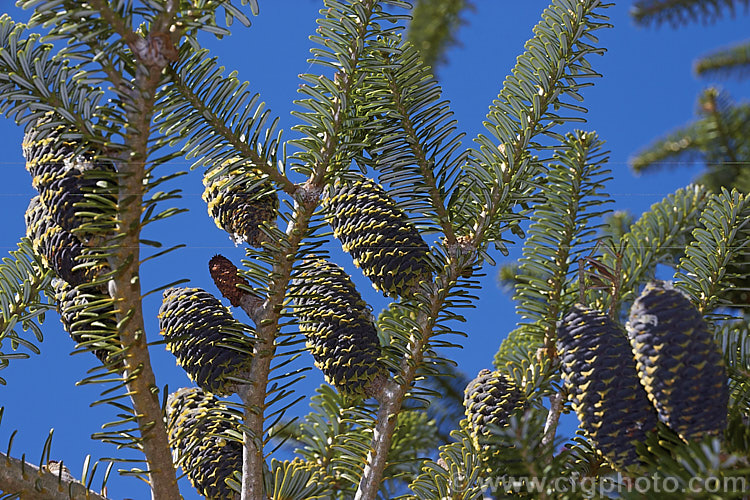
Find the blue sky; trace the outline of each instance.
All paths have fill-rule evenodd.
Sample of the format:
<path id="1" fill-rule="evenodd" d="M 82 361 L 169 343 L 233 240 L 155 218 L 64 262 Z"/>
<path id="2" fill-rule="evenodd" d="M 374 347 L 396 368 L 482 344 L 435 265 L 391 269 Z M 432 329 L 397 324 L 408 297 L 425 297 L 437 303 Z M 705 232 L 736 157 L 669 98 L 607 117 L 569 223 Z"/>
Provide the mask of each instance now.
<path id="1" fill-rule="evenodd" d="M 600 44 L 608 49 L 606 55 L 590 59 L 595 69 L 605 75 L 584 92 L 588 123 L 579 127 L 597 131 L 612 152 L 610 164 L 614 178 L 608 188 L 615 201 L 610 208 L 631 210 L 636 216 L 662 197 L 689 182 L 700 172 L 700 165 L 635 178 L 627 166 L 628 157 L 656 137 L 694 118 L 696 95 L 712 81 L 695 79 L 691 70 L 693 60 L 702 53 L 747 38 L 747 17 L 723 21 L 708 27 L 637 29 L 628 16 L 629 3 L 621 2 L 607 11 L 615 28 L 600 32 Z M 101 389 L 89 386 L 75 387 L 97 360 L 89 355 L 68 356 L 74 345 L 62 328 L 55 314 L 47 314 L 42 354 L 27 360 L 15 360 L 1 374 L 9 383 L 0 389 L 5 412 L 0 430 L 0 443 L 5 444 L 14 429 L 18 429 L 11 454 L 37 461 L 50 428 L 55 428 L 52 457 L 66 462 L 77 477 L 87 452 L 98 458 L 115 454 L 114 448 L 89 439 L 102 424 L 116 418 L 112 409 L 89 406 Z M 461 44 L 448 52 L 449 63 L 438 72 L 461 129 L 467 133 L 465 144 L 479 133 L 489 103 L 495 98 L 547 3 L 542 1 L 510 2 L 475 0 L 476 10 L 466 16 L 467 23 L 458 34 Z M 287 132 L 296 122 L 290 114 L 300 81 L 296 75 L 320 70 L 306 62 L 320 2 L 312 0 L 260 1 L 261 12 L 249 30 L 237 25 L 232 37 L 206 43 L 230 71 L 236 69 L 274 112 Z M 191 211 L 152 228 L 145 237 L 158 238 L 166 245 L 185 241 L 187 248 L 143 266 L 144 290 L 181 278 L 217 294 L 206 269 L 208 258 L 219 252 L 239 263 L 244 249 L 235 247 L 209 218 L 201 198 L 201 174 L 196 171 L 172 184 L 184 190 L 180 204 Z M 477 308 L 466 312 L 464 349 L 454 352 L 460 369 L 472 376 L 490 364 L 500 341 L 515 325 L 514 303 L 496 285 L 497 268 L 487 267 Z M 0 142 L 5 152 L 0 161 L 4 179 L 0 187 L 0 211 L 3 215 L 0 248 L 3 255 L 14 247 L 24 232 L 23 212 L 34 193 L 21 153 L 22 130 L 6 118 L 0 121 Z M 191 384 L 170 353 L 158 346 L 151 350 L 158 383 L 174 389 Z M 146 490 L 134 480 L 111 477 L 109 491 L 111 498 L 147 498 Z M 378 311 L 384 302 L 346 256 L 336 261 L 351 272 L 359 289 Z M 144 302 L 149 340 L 158 339 L 156 316 L 161 299 L 155 293 Z M 720 82 L 737 100 L 749 94 L 747 84 Z M 313 369 L 299 390 L 310 393 L 323 378 Z M 5 11 L 21 22 L 29 14 L 6 4 Z M 188 168 L 188 162 L 175 162 L 169 169 Z M 568 418 L 562 430 L 572 432 L 573 420 Z M 517 244 L 508 260 L 516 259 L 521 253 Z M 186 483 L 185 498 L 197 498 Z M 233 311 L 239 320 L 248 321 L 240 310 Z"/>

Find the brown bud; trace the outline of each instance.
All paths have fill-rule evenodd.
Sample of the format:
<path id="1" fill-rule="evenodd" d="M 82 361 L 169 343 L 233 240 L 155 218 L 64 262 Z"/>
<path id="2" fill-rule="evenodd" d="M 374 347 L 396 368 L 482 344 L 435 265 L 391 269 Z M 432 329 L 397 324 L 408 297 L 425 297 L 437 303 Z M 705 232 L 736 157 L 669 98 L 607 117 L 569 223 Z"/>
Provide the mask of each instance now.
<path id="1" fill-rule="evenodd" d="M 217 254 L 209 262 L 209 269 L 211 276 L 222 295 L 229 300 L 232 306 L 236 307 L 240 306 L 241 299 L 246 292 L 237 286 L 242 285 L 249 286 L 248 282 L 239 276 L 237 267 L 231 261 L 225 257 Z"/>

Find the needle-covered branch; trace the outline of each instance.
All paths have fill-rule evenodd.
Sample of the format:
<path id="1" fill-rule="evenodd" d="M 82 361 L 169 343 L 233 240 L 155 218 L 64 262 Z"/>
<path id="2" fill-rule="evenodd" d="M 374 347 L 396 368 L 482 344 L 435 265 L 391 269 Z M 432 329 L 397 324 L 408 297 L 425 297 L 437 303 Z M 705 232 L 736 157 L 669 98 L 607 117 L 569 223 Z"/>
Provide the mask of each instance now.
<path id="1" fill-rule="evenodd" d="M 149 158 L 152 121 L 158 86 L 163 83 L 162 70 L 175 55 L 168 33 L 150 33 L 150 36 L 166 37 L 167 45 L 150 45 L 144 53 L 136 55 L 136 71 L 131 91 L 123 104 L 128 124 L 124 136 L 124 150 L 118 163 L 117 182 L 117 218 L 110 244 L 114 249 L 107 261 L 114 274 L 109 282 L 109 293 L 115 303 L 120 341 L 126 353 L 123 362 L 128 391 L 134 406 L 137 424 L 141 432 L 141 446 L 145 455 L 153 498 L 179 498 L 180 495 L 160 403 L 159 391 L 152 368 L 144 324 L 140 272 L 140 248 L 141 216 L 145 191 L 146 167 Z M 122 24 L 124 20 L 112 19 L 112 23 L 129 43 L 141 43 L 132 38 L 130 27 Z M 114 15 L 107 7 L 99 2 L 103 15 Z"/>
<path id="2" fill-rule="evenodd" d="M 455 180 L 455 173 L 466 160 L 466 151 L 462 150 L 460 141 L 463 135 L 455 132 L 457 125 L 447 100 L 441 100 L 441 89 L 427 66 L 420 59 L 418 52 L 410 45 L 398 46 L 400 39 L 373 45 L 374 59 L 385 69 L 379 69 L 370 76 L 362 105 L 366 109 L 372 109 L 374 116 L 371 135 L 375 144 L 371 151 L 375 168 L 381 172 L 380 180 L 389 185 L 389 195 L 400 199 L 400 205 L 423 221 L 427 219 L 445 235 L 447 245 L 456 244 L 456 237 L 450 214 L 446 206 L 448 195 Z"/>
<path id="3" fill-rule="evenodd" d="M 257 301 L 247 295 L 235 298 L 256 324 L 257 337 L 247 378 L 253 384 L 239 388 L 245 408 L 242 486 L 242 500 L 264 500 L 266 496 L 263 474 L 265 465 L 264 450 L 265 414 L 268 380 L 276 350 L 283 305 L 289 285 L 295 261 L 292 257 L 298 254 L 302 242 L 308 233 L 311 218 L 320 201 L 320 195 L 326 178 L 331 169 L 341 167 L 335 162 L 343 147 L 340 143 L 339 135 L 343 129 L 346 117 L 345 108 L 356 81 L 351 72 L 356 71 L 363 46 L 362 41 L 367 34 L 371 16 L 376 2 L 370 1 L 363 4 L 365 15 L 359 18 L 355 36 L 346 55 L 347 59 L 335 76 L 337 91 L 332 97 L 332 119 L 321 132 L 325 136 L 320 149 L 312 153 L 316 160 L 311 166 L 310 177 L 304 185 L 293 186 L 273 168 L 275 177 L 295 196 L 295 205 L 285 233 L 277 245 L 277 250 L 268 250 L 274 254 L 270 281 L 264 303 L 260 307 Z"/>
<path id="4" fill-rule="evenodd" d="M 564 116 L 557 113 L 558 109 L 580 113 L 587 111 L 576 102 L 583 100 L 580 90 L 594 83 L 579 81 L 601 76 L 590 67 L 587 57 L 594 54 L 603 54 L 603 49 L 590 45 L 589 41 L 597 42 L 595 31 L 610 26 L 600 10 L 608 6 L 600 0 L 556 0 L 543 12 L 542 19 L 534 29 L 535 36 L 527 42 L 525 53 L 519 57 L 512 73 L 507 79 L 501 92 L 490 108 L 484 125 L 494 138 L 480 134 L 476 139 L 477 147 L 471 151 L 468 165 L 464 169 L 463 180 L 452 196 L 451 207 L 455 222 L 466 227 L 475 245 L 480 249 L 492 242 L 500 243 L 516 205 L 529 202 L 536 188 L 534 180 L 541 171 L 541 163 L 533 154 L 543 148 L 536 142 L 542 134 L 558 139 L 562 138 L 552 130 L 556 125 L 584 121 L 580 116 Z M 557 36 L 562 26 L 566 36 Z M 546 58 L 538 58 L 539 53 L 546 54 Z"/>
<path id="5" fill-rule="evenodd" d="M 253 140 L 260 135 L 260 128 L 265 124 L 268 112 L 262 112 L 262 104 L 257 107 L 254 113 L 249 113 L 258 97 L 243 90 L 246 84 L 240 84 L 238 78 L 231 76 L 225 77 L 217 70 L 211 72 L 216 64 L 215 60 L 206 60 L 204 52 L 199 51 L 178 67 L 170 67 L 168 71 L 175 87 L 163 98 L 167 107 L 161 112 L 168 127 L 172 127 L 177 135 L 189 138 L 184 149 L 190 149 L 194 143 L 200 143 L 205 134 L 219 135 L 223 140 L 225 148 L 214 148 L 220 150 L 229 147 L 252 162 L 253 166 L 266 175 L 287 194 L 293 195 L 298 187 L 283 173 L 278 171 L 271 159 L 266 157 L 269 151 L 259 151 Z M 216 89 L 220 91 L 229 89 L 236 91 L 230 99 L 217 102 L 214 106 L 210 105 L 211 101 L 206 94 L 206 89 Z M 233 110 L 243 106 L 247 111 L 243 114 L 244 120 L 238 120 Z M 245 136 L 249 130 L 255 130 L 255 135 L 251 137 Z M 200 157 L 205 162 L 209 159 L 205 154 Z M 267 130 L 266 135 L 272 132 Z"/>
<path id="6" fill-rule="evenodd" d="M 356 500 L 374 500 L 378 495 L 387 463 L 387 457 L 396 427 L 397 418 L 407 394 L 412 389 L 418 373 L 422 367 L 425 351 L 434 333 L 434 328 L 441 311 L 463 269 L 456 260 L 451 260 L 442 273 L 437 276 L 434 283 L 427 285 L 429 291 L 425 290 L 425 296 L 420 298 L 420 302 L 425 304 L 426 310 L 422 311 L 416 322 L 419 326 L 419 332 L 411 335 L 408 351 L 400 363 L 398 376 L 384 385 L 377 398 L 379 403 L 377 418 L 366 466 L 355 496 Z"/>

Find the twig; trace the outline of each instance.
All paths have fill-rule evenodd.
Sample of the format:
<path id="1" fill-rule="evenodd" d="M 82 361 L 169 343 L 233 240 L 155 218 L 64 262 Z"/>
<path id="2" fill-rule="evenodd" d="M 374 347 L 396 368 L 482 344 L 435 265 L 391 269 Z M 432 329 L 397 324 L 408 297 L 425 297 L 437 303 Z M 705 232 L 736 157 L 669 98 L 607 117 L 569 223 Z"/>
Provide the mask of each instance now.
<path id="1" fill-rule="evenodd" d="M 556 431 L 563 408 L 564 398 L 562 390 L 550 398 L 550 409 L 545 423 L 544 432 L 541 443 L 545 447 L 553 443 L 556 435 Z"/>
<path id="2" fill-rule="evenodd" d="M 263 477 L 264 463 L 263 449 L 264 415 L 268 376 L 276 348 L 275 340 L 278 333 L 282 308 L 295 260 L 293 256 L 297 255 L 302 240 L 306 234 L 310 219 L 318 205 L 322 186 L 339 149 L 339 133 L 343 126 L 346 115 L 344 107 L 357 80 L 341 69 L 334 76 L 340 95 L 334 95 L 334 119 L 328 128 L 312 174 L 305 184 L 286 187 L 295 199 L 294 209 L 281 244 L 281 250 L 275 255 L 268 294 L 262 306 L 258 307 L 257 300 L 245 299 L 240 304 L 256 324 L 257 339 L 254 348 L 248 379 L 252 385 L 240 387 L 239 391 L 245 407 L 244 422 L 246 430 L 244 435 L 242 500 L 266 500 Z M 362 9 L 368 14 L 360 22 L 357 39 L 353 40 L 349 51 L 350 61 L 348 67 L 356 68 L 371 15 L 375 4 L 374 0 L 363 1 Z M 341 95 L 346 96 L 342 103 Z"/>
<path id="3" fill-rule="evenodd" d="M 443 303 L 451 293 L 452 285 L 463 271 L 463 267 L 457 264 L 453 256 L 448 267 L 431 285 L 432 289 L 427 297 L 422 298 L 419 302 L 431 304 L 430 311 L 421 313 L 417 321 L 421 328 L 419 337 L 412 335 L 408 352 L 400 363 L 400 384 L 391 380 L 384 385 L 378 400 L 380 404 L 373 436 L 367 458 L 367 462 L 355 496 L 355 500 L 373 500 L 377 498 L 386 465 L 387 454 L 390 447 L 396 426 L 397 416 L 401 409 L 403 400 L 415 381 L 418 369 L 422 363 L 424 351 L 433 333 L 433 328 Z"/>
<path id="4" fill-rule="evenodd" d="M 133 31 L 132 27 L 127 24 L 124 19 L 113 10 L 107 1 L 103 0 L 89 0 L 89 2 L 94 9 L 98 12 L 102 19 L 104 21 L 130 46 L 138 41 L 139 36 Z"/>
<path id="5" fill-rule="evenodd" d="M 179 92 L 190 105 L 212 126 L 212 131 L 222 137 L 238 152 L 252 161 L 253 165 L 266 175 L 287 194 L 293 195 L 298 187 L 285 175 L 278 171 L 276 167 L 269 162 L 265 162 L 262 157 L 252 144 L 242 138 L 241 134 L 229 127 L 224 120 L 215 113 L 212 108 L 196 95 L 184 81 L 178 72 L 169 67 L 168 72 Z"/>
<path id="6" fill-rule="evenodd" d="M 403 96 L 401 90 L 396 84 L 392 71 L 387 71 L 386 74 L 388 78 L 393 100 L 401 117 L 401 125 L 407 138 L 408 143 L 428 187 L 431 204 L 438 218 L 448 245 L 454 245 L 457 241 L 448 211 L 444 204 L 444 197 L 440 192 L 437 181 L 434 174 L 433 167 L 428 160 L 426 152 L 420 143 L 416 130 L 403 101 Z"/>

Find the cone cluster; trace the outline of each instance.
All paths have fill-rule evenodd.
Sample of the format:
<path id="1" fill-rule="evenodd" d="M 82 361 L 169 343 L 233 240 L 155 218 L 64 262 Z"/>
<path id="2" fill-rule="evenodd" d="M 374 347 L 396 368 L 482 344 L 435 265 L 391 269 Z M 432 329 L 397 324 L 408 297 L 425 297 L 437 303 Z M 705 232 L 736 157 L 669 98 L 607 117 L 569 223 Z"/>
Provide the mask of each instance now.
<path id="1" fill-rule="evenodd" d="M 275 221 L 279 205 L 278 197 L 271 183 L 256 170 L 249 167 L 242 166 L 230 170 L 226 175 L 216 176 L 206 175 L 203 180 L 205 188 L 202 199 L 207 203 L 209 215 L 213 218 L 217 226 L 227 232 L 237 244 L 243 240 L 253 247 L 260 247 L 265 237 L 259 226 Z"/>
<path id="2" fill-rule="evenodd" d="M 234 473 L 242 470 L 242 444 L 229 438 L 229 431 L 237 431 L 241 422 L 238 416 L 227 409 L 225 403 L 212 394 L 197 388 L 182 388 L 169 396 L 166 411 L 166 426 L 175 461 L 185 472 L 191 483 L 204 498 L 217 499 L 235 499 L 239 496 L 226 484 L 226 480 L 233 477 Z"/>
<path id="3" fill-rule="evenodd" d="M 408 296 L 421 280 L 428 279 L 431 274 L 428 258 L 428 247 L 416 229 L 379 184 L 359 174 L 353 179 L 339 179 L 327 190 L 323 203 L 335 237 L 341 241 L 344 250 L 352 255 L 354 263 L 372 281 L 374 288 L 387 295 Z"/>
<path id="4" fill-rule="evenodd" d="M 373 382 L 385 374 L 385 367 L 379 360 L 381 349 L 375 326 L 366 304 L 343 269 L 323 259 L 311 259 L 303 262 L 303 270 L 297 274 L 293 282 L 293 288 L 296 298 L 295 313 L 300 321 L 300 328 L 306 337 L 308 347 L 314 357 L 316 366 L 323 372 L 327 382 L 346 393 L 364 395 Z"/>
<path id="5" fill-rule="evenodd" d="M 199 288 L 171 288 L 164 291 L 162 304 L 158 315 L 161 334 L 165 337 L 167 348 L 176 356 L 177 362 L 197 385 L 206 391 L 220 395 L 228 395 L 234 392 L 236 382 L 231 378 L 240 376 L 249 369 L 251 358 L 248 342 L 241 324 L 235 320 L 228 309 L 211 294 Z"/>
<path id="6" fill-rule="evenodd" d="M 657 412 L 658 418 L 685 440 L 697 440 L 707 436 L 720 436 L 726 426 L 728 395 L 727 375 L 721 350 L 698 310 L 683 293 L 662 282 L 653 282 L 648 284 L 631 308 L 628 325 L 628 332 L 637 363 L 638 376 Z"/>
<path id="7" fill-rule="evenodd" d="M 464 392 L 464 401 L 465 413 L 469 423 L 472 436 L 479 446 L 482 437 L 490 433 L 489 425 L 494 425 L 500 427 L 506 426 L 511 416 L 523 407 L 524 401 L 523 393 L 517 387 L 514 380 L 505 373 L 484 369 L 479 372 L 478 376 L 467 385 Z"/>
<path id="8" fill-rule="evenodd" d="M 562 376 L 572 400 L 572 405 L 584 429 L 596 447 L 615 467 L 621 468 L 639 463 L 635 444 L 645 439 L 647 432 L 655 429 L 657 422 L 656 414 L 637 376 L 635 361 L 625 332 L 604 313 L 577 304 L 563 320 L 558 329 L 558 338 L 562 364 Z"/>

